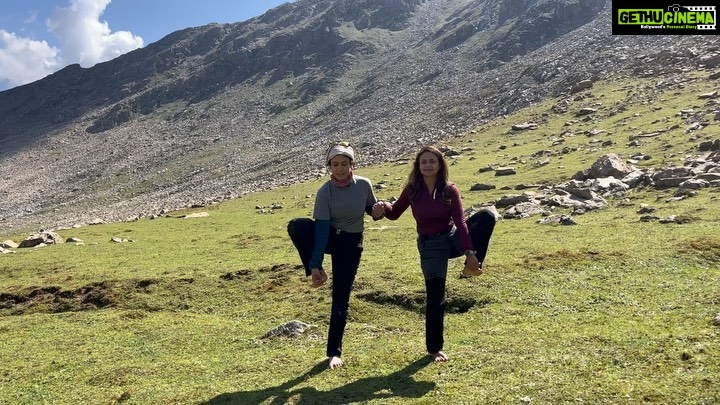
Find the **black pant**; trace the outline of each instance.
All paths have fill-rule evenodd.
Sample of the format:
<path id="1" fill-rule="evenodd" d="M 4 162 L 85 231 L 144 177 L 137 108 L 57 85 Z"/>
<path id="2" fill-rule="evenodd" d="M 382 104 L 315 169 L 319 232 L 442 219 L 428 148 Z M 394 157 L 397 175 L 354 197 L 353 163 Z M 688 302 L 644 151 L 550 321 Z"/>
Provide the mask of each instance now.
<path id="1" fill-rule="evenodd" d="M 421 266 L 425 277 L 426 295 L 426 348 L 428 352 L 433 354 L 443 349 L 444 317 L 446 305 L 445 294 L 447 267 L 449 258 L 461 256 L 463 252 L 460 247 L 457 232 L 453 235 L 445 234 L 426 237 L 420 236 L 417 241 L 421 259 Z M 482 263 L 485 259 L 495 224 L 495 218 L 490 212 L 480 211 L 466 220 L 471 240 L 479 262 Z"/>
<path id="2" fill-rule="evenodd" d="M 476 252 L 477 260 L 482 264 L 486 256 L 489 245 L 490 239 L 492 235 L 496 221 L 494 215 L 486 211 L 481 211 L 474 214 L 466 220 L 466 222 L 473 248 Z M 459 257 L 465 253 L 460 247 L 459 236 L 455 230 L 451 238 L 449 258 Z"/>
<path id="3" fill-rule="evenodd" d="M 363 233 L 349 233 L 331 228 L 325 252 L 331 254 L 332 280 L 332 299 L 330 320 L 326 353 L 328 357 L 341 356 L 342 352 L 342 342 L 348 315 L 349 301 L 352 288 L 357 272 L 363 248 Z M 290 221 L 288 225 L 288 232 L 299 254 L 307 275 L 310 275 L 309 262 L 312 256 L 314 244 L 315 222 L 308 218 L 297 218 Z"/>
<path id="4" fill-rule="evenodd" d="M 444 339 L 443 335 L 444 329 L 444 316 L 446 304 L 445 295 L 445 290 L 446 278 L 436 277 L 425 281 L 426 289 L 426 313 L 425 326 L 426 350 L 433 355 L 443 349 Z"/>
<path id="5" fill-rule="evenodd" d="M 353 234 L 347 233 L 335 237 L 331 236 L 329 240 L 334 240 L 334 245 L 331 251 L 332 267 L 332 300 L 330 321 L 327 346 L 327 357 L 341 356 L 342 350 L 342 341 L 348 315 L 349 301 L 352 288 L 357 272 L 362 252 L 362 233 Z"/>
<path id="6" fill-rule="evenodd" d="M 477 251 L 476 256 L 479 262 L 482 264 L 486 256 L 489 245 L 490 239 L 492 235 L 496 221 L 495 216 L 489 212 L 485 211 L 481 211 L 476 213 L 467 219 L 466 224 L 467 224 L 471 240 L 473 245 L 473 249 Z"/>
<path id="7" fill-rule="evenodd" d="M 309 218 L 294 218 L 288 222 L 287 230 L 291 240 L 298 252 L 302 263 L 304 267 L 306 276 L 311 276 L 309 265 L 314 247 L 315 229 L 315 222 Z M 328 251 L 329 243 L 325 250 L 325 253 L 331 253 Z"/>

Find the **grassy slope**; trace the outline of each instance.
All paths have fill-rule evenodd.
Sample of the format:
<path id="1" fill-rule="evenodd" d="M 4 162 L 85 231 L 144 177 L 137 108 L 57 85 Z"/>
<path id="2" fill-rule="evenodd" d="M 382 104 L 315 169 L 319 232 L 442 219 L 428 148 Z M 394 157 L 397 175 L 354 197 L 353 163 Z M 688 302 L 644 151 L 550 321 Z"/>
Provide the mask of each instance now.
<path id="1" fill-rule="evenodd" d="M 679 202 L 665 202 L 672 192 L 649 189 L 631 192 L 625 202 L 610 200 L 610 208 L 576 217 L 579 225 L 571 227 L 537 225 L 534 219 L 501 221 L 496 228 L 483 277 L 467 280 L 452 276 L 448 283 L 449 304 L 469 310 L 449 314 L 446 321 L 446 349 L 452 360 L 446 364 L 427 364 L 424 354 L 423 289 L 414 240 L 414 224 L 409 213 L 398 221 L 368 222 L 366 249 L 353 296 L 345 343 L 347 367 L 335 372 L 325 371 L 324 348 L 330 300 L 328 287 L 310 290 L 284 228 L 290 218 L 310 215 L 318 181 L 247 196 L 205 209 L 210 216 L 196 219 L 165 218 L 60 231 L 63 237 L 81 237 L 86 245 L 65 244 L 0 256 L 0 293 L 5 305 L 0 311 L 0 403 L 354 403 L 637 403 L 717 403 L 720 399 L 720 328 L 710 321 L 720 310 L 720 250 L 718 189 L 702 189 L 698 196 Z M 653 82 L 597 84 L 583 99 L 572 102 L 567 113 L 555 115 L 550 108 L 557 99 L 488 124 L 474 132 L 448 141 L 455 148 L 473 147 L 451 165 L 451 177 L 462 189 L 466 206 L 483 204 L 515 191 L 500 190 L 505 185 L 564 182 L 603 154 L 613 152 L 626 158 L 639 151 L 652 157 L 642 167 L 678 166 L 703 138 L 717 138 L 717 124 L 688 135 L 677 112 L 689 108 L 702 109 L 706 102 L 696 95 L 718 88 L 715 82 L 692 80 L 672 90 L 659 91 Z M 406 163 L 359 168 L 358 173 L 390 185 L 378 197 L 397 196 L 410 166 Z M 295 339 L 259 339 L 266 331 L 293 318 L 317 325 L 310 333 Z M 642 202 L 658 208 L 657 216 L 688 214 L 696 220 L 683 225 L 640 222 L 636 212 Z M 580 148 L 576 152 L 550 157 L 551 164 L 535 169 L 533 153 L 567 146 Z M 675 123 L 681 126 L 645 141 L 640 148 L 627 147 L 629 136 L 669 128 Z M 516 166 L 517 176 L 499 177 L 476 171 L 487 164 Z M 574 111 L 588 106 L 600 109 L 593 123 L 574 122 Z M 532 120 L 541 124 L 536 131 L 512 132 L 510 125 Z M 478 182 L 496 184 L 497 190 L 470 193 L 469 186 Z M 256 214 L 255 205 L 268 206 L 276 202 L 284 206 L 272 214 Z M 110 244 L 112 236 L 133 239 L 134 243 Z M 601 148 L 592 139 L 613 140 L 613 146 Z M 582 133 L 595 128 L 606 131 L 592 138 Z M 565 143 L 552 147 L 553 139 L 564 133 Z M 450 273 L 459 274 L 461 263 L 455 260 Z"/>

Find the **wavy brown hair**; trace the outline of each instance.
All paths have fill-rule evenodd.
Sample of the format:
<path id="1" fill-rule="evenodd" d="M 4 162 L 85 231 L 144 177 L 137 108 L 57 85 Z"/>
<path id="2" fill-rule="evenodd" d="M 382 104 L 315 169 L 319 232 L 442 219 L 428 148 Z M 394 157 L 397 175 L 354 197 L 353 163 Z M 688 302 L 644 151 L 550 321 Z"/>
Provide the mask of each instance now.
<path id="1" fill-rule="evenodd" d="M 450 198 L 446 192 L 446 186 L 451 183 L 449 181 L 448 167 L 447 163 L 442 152 L 434 146 L 427 145 L 422 147 L 420 151 L 416 155 L 413 166 L 406 183 L 405 188 L 409 190 L 409 196 L 411 201 L 416 200 L 420 195 L 424 186 L 423 176 L 419 167 L 421 155 L 427 152 L 434 154 L 437 158 L 439 163 L 439 168 L 436 181 L 436 192 L 439 192 L 443 200 L 450 205 Z"/>

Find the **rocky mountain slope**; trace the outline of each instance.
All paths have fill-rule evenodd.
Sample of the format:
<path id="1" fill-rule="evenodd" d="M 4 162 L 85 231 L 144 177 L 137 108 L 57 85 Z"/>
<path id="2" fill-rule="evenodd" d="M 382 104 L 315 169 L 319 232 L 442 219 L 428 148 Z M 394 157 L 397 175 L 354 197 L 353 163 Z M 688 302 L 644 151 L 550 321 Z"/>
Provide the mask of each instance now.
<path id="1" fill-rule="evenodd" d="M 231 198 L 260 189 L 313 178 L 323 172 L 322 151 L 330 140 L 347 139 L 357 146 L 361 164 L 385 161 L 415 149 L 419 143 L 434 143 L 542 99 L 575 91 L 581 82 L 638 76 L 657 77 L 694 69 L 716 69 L 720 62 L 720 46 L 714 36 L 611 36 L 611 1 L 596 0 L 299 0 L 283 5 L 247 22 L 191 28 L 172 33 L 156 43 L 88 69 L 74 65 L 34 83 L 0 92 L 0 225 L 3 231 L 68 226 L 97 218 L 112 221 Z"/>

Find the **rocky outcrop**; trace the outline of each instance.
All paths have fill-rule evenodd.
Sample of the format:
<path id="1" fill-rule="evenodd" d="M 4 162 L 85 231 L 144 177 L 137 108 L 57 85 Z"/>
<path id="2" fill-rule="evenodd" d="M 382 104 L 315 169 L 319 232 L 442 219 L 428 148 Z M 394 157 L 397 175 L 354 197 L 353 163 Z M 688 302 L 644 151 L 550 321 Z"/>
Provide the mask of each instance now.
<path id="1" fill-rule="evenodd" d="M 634 166 L 630 165 L 615 154 L 609 154 L 603 156 L 588 169 L 578 173 L 572 179 L 583 181 L 589 179 L 594 179 L 612 177 L 619 179 L 623 178 L 628 175 L 637 170 Z"/>
<path id="2" fill-rule="evenodd" d="M 686 161 L 684 166 L 641 170 L 627 163 L 616 154 L 608 154 L 600 157 L 590 168 L 575 175 L 572 181 L 552 186 L 542 186 L 538 192 L 526 192 L 520 195 L 507 195 L 493 202 L 494 207 L 505 208 L 502 217 L 509 219 L 521 219 L 537 215 L 550 216 L 553 208 L 567 209 L 570 215 L 582 214 L 588 211 L 605 208 L 608 204 L 607 199 L 611 198 L 620 200 L 625 198 L 627 192 L 639 187 L 650 187 L 658 189 L 677 188 L 670 200 L 676 201 L 693 196 L 696 190 L 708 187 L 720 187 L 720 163 L 709 162 L 706 155 Z M 652 211 L 645 210 L 639 213 L 645 214 Z"/>
<path id="3" fill-rule="evenodd" d="M 40 245 L 45 245 L 63 243 L 66 241 L 58 233 L 50 231 L 40 231 L 40 232 L 29 235 L 26 239 L 21 242 L 18 247 L 21 248 L 25 248 L 36 247 Z"/>

